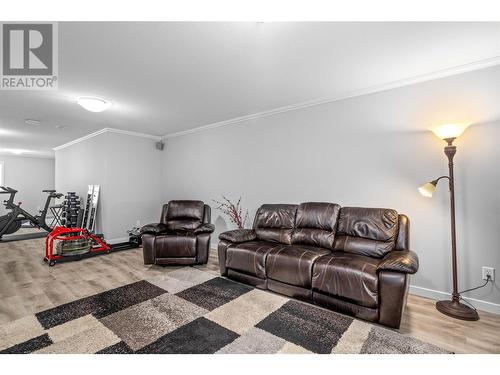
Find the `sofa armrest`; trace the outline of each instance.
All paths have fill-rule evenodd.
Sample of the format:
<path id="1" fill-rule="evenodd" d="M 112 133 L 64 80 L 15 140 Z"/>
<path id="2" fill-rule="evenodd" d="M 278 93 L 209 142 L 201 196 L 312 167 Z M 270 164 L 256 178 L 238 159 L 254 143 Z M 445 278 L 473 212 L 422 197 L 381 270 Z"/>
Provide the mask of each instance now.
<path id="1" fill-rule="evenodd" d="M 212 233 L 215 229 L 215 226 L 212 224 L 202 224 L 202 225 L 195 229 L 194 230 L 193 232 L 196 234 L 208 233 Z"/>
<path id="2" fill-rule="evenodd" d="M 408 250 L 404 250 L 400 251 L 391 251 L 382 259 L 381 263 L 377 266 L 377 271 L 384 270 L 400 272 L 405 273 L 412 274 L 416 273 L 419 267 L 419 262 L 417 254 L 415 252 Z"/>
<path id="3" fill-rule="evenodd" d="M 146 233 L 150 234 L 157 235 L 167 232 L 167 227 L 165 224 L 161 223 L 151 223 L 141 227 L 140 231 L 141 235 Z"/>
<path id="4" fill-rule="evenodd" d="M 254 240 L 258 237 L 257 236 L 254 230 L 248 229 L 238 229 L 236 230 L 228 231 L 220 234 L 219 237 L 220 240 L 225 240 L 234 243 L 240 243 Z"/>

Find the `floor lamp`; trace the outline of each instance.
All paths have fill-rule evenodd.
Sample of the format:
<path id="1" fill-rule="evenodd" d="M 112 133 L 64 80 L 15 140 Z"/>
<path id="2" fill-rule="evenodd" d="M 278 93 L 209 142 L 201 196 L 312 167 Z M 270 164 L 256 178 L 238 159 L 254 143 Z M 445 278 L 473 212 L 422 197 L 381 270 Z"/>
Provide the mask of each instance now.
<path id="1" fill-rule="evenodd" d="M 447 179 L 449 183 L 450 197 L 451 225 L 452 274 L 453 280 L 453 290 L 451 300 L 443 300 L 436 303 L 437 310 L 444 314 L 458 319 L 474 321 L 479 319 L 478 313 L 473 309 L 466 305 L 460 302 L 460 294 L 458 290 L 457 267 L 456 241 L 455 218 L 454 172 L 453 158 L 456 153 L 457 148 L 453 145 L 453 141 L 462 134 L 467 126 L 454 124 L 445 124 L 433 130 L 436 135 L 447 142 L 447 146 L 444 147 L 444 152 L 448 159 L 449 174 L 438 178 L 425 184 L 417 189 L 425 197 L 432 197 L 438 183 L 442 179 Z"/>

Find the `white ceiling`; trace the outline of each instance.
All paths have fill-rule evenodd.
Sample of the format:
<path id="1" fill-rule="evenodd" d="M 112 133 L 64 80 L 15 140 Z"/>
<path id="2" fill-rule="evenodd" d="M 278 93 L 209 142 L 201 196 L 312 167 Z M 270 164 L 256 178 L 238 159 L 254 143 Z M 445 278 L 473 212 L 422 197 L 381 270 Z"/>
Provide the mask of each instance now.
<path id="1" fill-rule="evenodd" d="M 59 89 L 55 91 L 0 91 L 0 151 L 7 149 L 26 149 L 33 155 L 52 155 L 52 148 L 105 127 L 110 127 L 158 135 L 165 135 L 297 103 L 340 97 L 350 93 L 500 56 L 500 23 L 173 23 L 102 23 L 59 23 Z M 103 97 L 113 102 L 112 108 L 103 113 L 89 113 L 75 104 L 75 97 L 88 95 Z M 26 118 L 39 119 L 43 124 L 36 127 L 23 124 Z M 66 127 L 61 130 L 55 128 L 58 124 Z"/>

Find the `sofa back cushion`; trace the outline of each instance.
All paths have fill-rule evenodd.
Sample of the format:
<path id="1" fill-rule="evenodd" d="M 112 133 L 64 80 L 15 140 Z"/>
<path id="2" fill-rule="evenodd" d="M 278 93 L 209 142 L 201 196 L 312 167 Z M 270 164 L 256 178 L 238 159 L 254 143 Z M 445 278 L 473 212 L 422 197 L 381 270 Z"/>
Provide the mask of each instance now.
<path id="1" fill-rule="evenodd" d="M 297 205 L 289 204 L 263 204 L 258 210 L 256 214 L 253 227 L 259 240 L 270 241 L 286 244 L 291 244 L 291 240 L 294 227 L 295 218 L 297 210 Z"/>
<path id="2" fill-rule="evenodd" d="M 340 206 L 334 203 L 312 202 L 307 202 L 299 205 L 297 211 L 295 223 L 295 229 L 292 235 L 292 244 L 301 244 L 320 247 L 332 250 L 334 249 L 334 242 L 336 229 Z"/>
<path id="3" fill-rule="evenodd" d="M 396 240 L 398 233 L 398 213 L 393 209 L 376 208 L 342 207 L 340 211 L 337 234 L 334 244 L 334 249 L 340 251 L 355 253 L 372 257 L 380 258 L 390 251 L 394 249 Z"/>
<path id="4" fill-rule="evenodd" d="M 164 217 L 162 217 L 162 221 L 164 220 L 168 230 L 176 231 L 189 230 L 195 229 L 201 225 L 204 217 L 204 204 L 202 201 L 186 200 L 175 200 L 169 202 L 166 210 L 164 210 Z"/>

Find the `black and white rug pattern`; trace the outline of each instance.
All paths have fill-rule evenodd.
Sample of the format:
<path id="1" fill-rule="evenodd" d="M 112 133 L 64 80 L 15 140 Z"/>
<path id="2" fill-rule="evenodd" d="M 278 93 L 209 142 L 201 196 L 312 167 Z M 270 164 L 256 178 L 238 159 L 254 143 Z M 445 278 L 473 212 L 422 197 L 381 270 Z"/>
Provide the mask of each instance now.
<path id="1" fill-rule="evenodd" d="M 99 353 L 116 354 L 139 353 L 362 353 L 447 353 L 438 347 L 381 327 L 306 303 L 301 302 L 235 282 L 195 268 L 185 267 L 153 279 L 140 281 L 71 302 L 0 326 L 0 353 Z"/>

